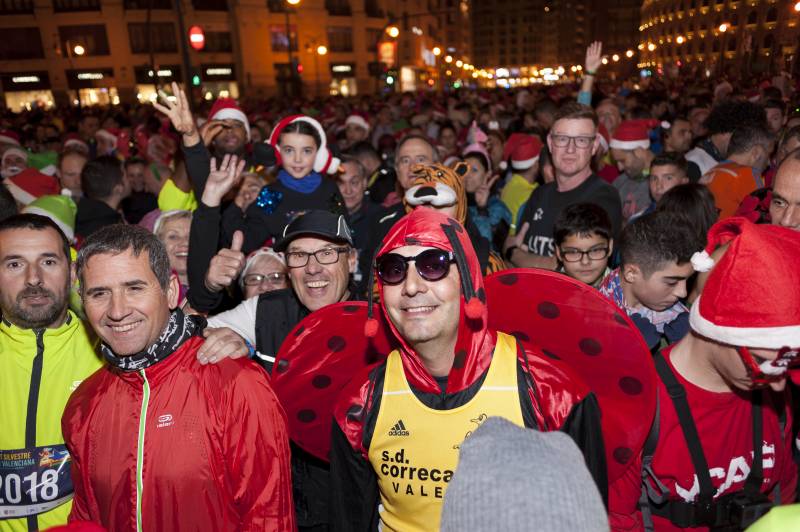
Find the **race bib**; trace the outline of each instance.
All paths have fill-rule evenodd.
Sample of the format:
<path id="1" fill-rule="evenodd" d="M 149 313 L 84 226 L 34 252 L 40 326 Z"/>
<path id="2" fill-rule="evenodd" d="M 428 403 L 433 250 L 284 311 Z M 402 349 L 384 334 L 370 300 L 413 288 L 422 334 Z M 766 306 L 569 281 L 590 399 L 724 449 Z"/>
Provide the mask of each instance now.
<path id="1" fill-rule="evenodd" d="M 73 494 L 73 486 L 71 478 L 71 458 L 64 444 L 52 446 L 38 447 L 14 450 L 0 450 L 0 519 L 24 517 L 43 513 L 59 506 L 70 500 Z"/>

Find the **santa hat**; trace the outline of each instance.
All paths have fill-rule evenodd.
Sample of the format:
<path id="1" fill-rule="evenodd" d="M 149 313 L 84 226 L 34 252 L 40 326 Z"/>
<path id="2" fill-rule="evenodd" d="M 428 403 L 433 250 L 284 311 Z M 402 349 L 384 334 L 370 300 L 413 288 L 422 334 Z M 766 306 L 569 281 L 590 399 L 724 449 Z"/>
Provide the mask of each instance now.
<path id="1" fill-rule="evenodd" d="M 630 150 L 634 150 L 639 148 L 646 149 L 650 147 L 650 143 L 648 130 L 659 125 L 659 121 L 652 119 L 637 119 L 633 120 L 626 120 L 620 123 L 611 139 L 608 146 L 613 149 Z"/>
<path id="2" fill-rule="evenodd" d="M 6 129 L 2 129 L 4 130 L 0 130 L 0 144 L 10 144 L 16 146 L 20 146 L 20 138 L 19 134 L 14 131 Z"/>
<path id="3" fill-rule="evenodd" d="M 22 212 L 45 216 L 49 218 L 57 224 L 70 242 L 74 240 L 74 234 L 77 210 L 77 205 L 70 197 L 62 195 L 46 195 L 36 199 L 25 207 Z"/>
<path id="4" fill-rule="evenodd" d="M 95 137 L 103 138 L 111 142 L 114 147 L 117 147 L 117 144 L 120 133 L 120 129 L 108 127 L 110 128 L 104 128 L 99 130 L 95 133 Z"/>
<path id="5" fill-rule="evenodd" d="M 528 134 L 514 133 L 508 139 L 504 147 L 503 156 L 503 160 L 500 164 L 501 169 L 505 170 L 508 167 L 506 161 L 510 159 L 512 168 L 516 170 L 525 170 L 534 166 L 538 160 L 543 144 L 537 137 Z"/>
<path id="6" fill-rule="evenodd" d="M 65 138 L 63 145 L 63 150 L 72 149 L 82 151 L 88 153 L 89 151 L 89 145 L 76 133 L 69 133 Z"/>
<path id="7" fill-rule="evenodd" d="M 46 175 L 33 168 L 27 168 L 22 172 L 5 180 L 5 185 L 14 198 L 20 203 L 27 205 L 34 201 L 35 199 L 45 195 L 59 195 L 60 189 L 58 182 L 55 178 Z"/>
<path id="8" fill-rule="evenodd" d="M 281 134 L 286 127 L 291 124 L 297 122 L 305 122 L 312 126 L 318 133 L 320 141 L 320 145 L 317 151 L 316 158 L 313 167 L 315 172 L 333 174 L 338 170 L 340 162 L 338 158 L 332 156 L 327 147 L 327 140 L 325 132 L 318 121 L 306 115 L 292 115 L 284 118 L 277 124 L 270 135 L 269 142 L 275 149 L 277 164 L 282 165 L 279 143 Z"/>
<path id="9" fill-rule="evenodd" d="M 250 141 L 251 137 L 249 122 L 246 116 L 233 98 L 221 97 L 216 100 L 211 109 L 209 115 L 209 120 L 224 120 L 229 119 L 236 120 L 242 123 L 246 131 L 247 140 Z"/>
<path id="10" fill-rule="evenodd" d="M 610 135 L 607 129 L 603 124 L 599 124 L 598 129 L 599 142 L 601 147 L 604 152 L 608 152 L 610 148 Z"/>
<path id="11" fill-rule="evenodd" d="M 362 116 L 353 114 L 353 115 L 348 116 L 345 122 L 345 126 L 350 125 L 354 125 L 360 127 L 368 132 L 370 129 L 370 125 Z"/>
<path id="12" fill-rule="evenodd" d="M 47 152 L 33 153 L 29 154 L 27 165 L 38 170 L 42 173 L 49 176 L 53 176 L 56 174 L 58 165 L 58 153 L 51 151 L 45 151 Z"/>
<path id="13" fill-rule="evenodd" d="M 711 271 L 700 297 L 691 307 L 690 324 L 693 330 L 705 337 L 727 345 L 768 349 L 779 349 L 786 346 L 793 348 L 800 347 L 800 270 L 800 232 L 774 225 L 757 225 L 742 217 L 732 217 L 714 225 L 708 233 L 708 244 L 705 250 L 694 254 L 691 261 L 696 271 Z M 717 247 L 729 243 L 728 249 L 715 265 L 710 255 Z"/>
<path id="14" fill-rule="evenodd" d="M 7 157 L 12 155 L 16 155 L 22 158 L 27 162 L 29 155 L 27 151 L 15 146 L 11 146 L 4 151 L 2 157 L 0 164 L 5 164 Z"/>

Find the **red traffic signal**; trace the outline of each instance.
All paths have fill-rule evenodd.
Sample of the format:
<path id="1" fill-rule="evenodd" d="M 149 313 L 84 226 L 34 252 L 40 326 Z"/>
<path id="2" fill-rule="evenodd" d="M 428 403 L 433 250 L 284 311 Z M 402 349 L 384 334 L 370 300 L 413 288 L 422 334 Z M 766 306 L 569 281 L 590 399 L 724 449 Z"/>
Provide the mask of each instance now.
<path id="1" fill-rule="evenodd" d="M 205 45 L 205 38 L 203 29 L 199 26 L 196 25 L 189 28 L 189 38 L 190 44 L 192 48 L 198 51 L 202 50 Z"/>
<path id="2" fill-rule="evenodd" d="M 298 73 L 298 74 L 302 74 L 304 70 L 304 68 L 302 64 L 298 63 L 296 69 Z"/>

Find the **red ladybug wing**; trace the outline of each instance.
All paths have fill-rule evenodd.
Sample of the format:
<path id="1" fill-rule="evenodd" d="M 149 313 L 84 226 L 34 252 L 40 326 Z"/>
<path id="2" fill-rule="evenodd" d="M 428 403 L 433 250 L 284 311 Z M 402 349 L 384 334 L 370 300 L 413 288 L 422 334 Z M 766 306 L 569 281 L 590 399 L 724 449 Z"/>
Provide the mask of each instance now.
<path id="1" fill-rule="evenodd" d="M 343 302 L 328 306 L 312 313 L 299 323 L 287 337 L 277 353 L 272 375 L 272 385 L 282 404 L 288 419 L 291 439 L 304 450 L 327 462 L 333 418 L 333 410 L 340 392 L 354 375 L 366 367 L 384 359 L 392 349 L 390 329 L 381 318 L 377 306 L 372 310 L 380 325 L 375 338 L 367 338 L 364 333 L 364 325 L 367 319 L 367 302 Z"/>
<path id="2" fill-rule="evenodd" d="M 631 459 L 641 450 L 655 413 L 656 393 L 656 374 L 651 355 L 637 328 L 624 312 L 593 288 L 561 274 L 542 270 L 517 270 L 498 271 L 485 279 L 490 328 L 517 336 L 522 341 L 538 346 L 549 356 L 564 361 L 581 377 L 597 396 L 602 412 L 602 425 L 610 482 L 622 475 Z"/>

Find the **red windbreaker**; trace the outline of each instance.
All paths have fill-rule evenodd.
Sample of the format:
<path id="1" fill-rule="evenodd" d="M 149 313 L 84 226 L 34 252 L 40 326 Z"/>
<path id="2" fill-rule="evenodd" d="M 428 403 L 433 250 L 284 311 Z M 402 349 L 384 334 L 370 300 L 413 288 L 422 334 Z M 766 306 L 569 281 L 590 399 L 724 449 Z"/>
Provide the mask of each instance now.
<path id="1" fill-rule="evenodd" d="M 204 339 L 194 336 L 166 359 L 142 371 L 126 372 L 106 366 L 84 381 L 70 399 L 62 419 L 62 429 L 73 460 L 74 502 L 70 520 L 94 521 L 113 531 L 139 530 L 176 532 L 181 530 L 250 531 L 290 531 L 294 529 L 289 443 L 285 416 L 263 370 L 249 360 L 224 360 L 217 364 L 203 366 L 196 361 L 196 353 Z"/>

